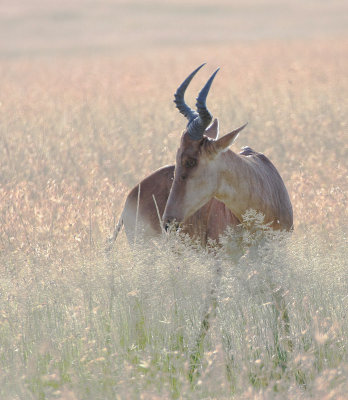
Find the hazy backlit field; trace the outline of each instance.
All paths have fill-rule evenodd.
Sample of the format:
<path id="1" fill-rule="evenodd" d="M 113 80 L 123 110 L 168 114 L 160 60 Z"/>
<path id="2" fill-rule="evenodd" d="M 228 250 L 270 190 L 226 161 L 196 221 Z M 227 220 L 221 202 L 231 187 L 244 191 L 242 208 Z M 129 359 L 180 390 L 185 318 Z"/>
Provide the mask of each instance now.
<path id="1" fill-rule="evenodd" d="M 344 2 L 235 1 L 199 2 L 170 1 L 164 2 L 56 2 L 36 0 L 29 3 L 4 1 L 0 10 L 0 399 L 160 399 L 164 398 L 303 399 L 346 399 L 348 375 L 347 156 L 348 27 Z M 286 183 L 294 209 L 294 234 L 269 236 L 265 246 L 235 262 L 228 256 L 234 242 L 232 233 L 223 240 L 223 246 L 210 253 L 178 238 L 164 238 L 150 249 L 130 250 L 122 232 L 110 257 L 103 255 L 104 244 L 120 214 L 128 191 L 150 172 L 174 161 L 181 131 L 187 124 L 172 102 L 175 89 L 188 74 L 205 60 L 207 66 L 198 74 L 187 91 L 186 100 L 190 105 L 216 66 L 221 68 L 208 97 L 208 107 L 220 121 L 221 134 L 249 122 L 232 149 L 247 145 L 269 156 Z M 218 292 L 217 314 L 200 351 L 200 364 L 194 379 L 190 379 L 190 362 L 216 265 L 223 267 Z M 288 337 L 279 329 L 273 293 L 283 292 L 291 321 Z M 245 236 L 242 247 L 254 239 Z"/>

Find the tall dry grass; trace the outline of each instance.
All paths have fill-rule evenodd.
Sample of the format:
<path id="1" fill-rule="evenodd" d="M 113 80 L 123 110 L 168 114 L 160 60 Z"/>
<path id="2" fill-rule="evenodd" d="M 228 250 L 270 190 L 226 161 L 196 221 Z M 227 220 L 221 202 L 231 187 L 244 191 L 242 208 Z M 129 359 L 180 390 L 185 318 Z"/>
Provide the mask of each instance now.
<path id="1" fill-rule="evenodd" d="M 347 202 L 346 102 L 347 78 L 346 41 L 311 40 L 306 42 L 258 42 L 240 45 L 198 47 L 178 58 L 176 53 L 162 49 L 94 58 L 69 57 L 3 60 L 0 67 L 0 202 L 1 276 L 0 280 L 1 398 L 156 398 L 220 398 L 232 396 L 239 398 L 344 398 L 347 369 L 346 338 L 347 275 L 346 252 Z M 212 69 L 218 65 L 222 67 L 208 98 L 209 109 L 220 119 L 222 134 L 247 121 L 249 125 L 233 149 L 246 145 L 266 154 L 275 164 L 287 185 L 294 208 L 295 228 L 292 238 L 270 242 L 255 255 L 232 264 L 224 254 L 227 244 L 214 255 L 203 250 L 197 251 L 179 241 L 161 243 L 155 250 L 131 253 L 122 234 L 111 260 L 106 260 L 100 250 L 122 208 L 128 190 L 151 171 L 165 164 L 173 163 L 180 133 L 186 123 L 174 108 L 172 97 L 177 86 L 188 73 L 204 60 L 209 63 L 188 89 L 187 100 L 191 104 Z M 197 332 L 206 296 L 218 261 L 223 267 L 217 316 L 202 349 L 202 362 L 197 380 L 190 384 L 188 377 L 190 354 Z M 293 351 L 286 350 L 286 338 L 277 331 L 273 292 L 279 287 L 284 289 L 290 315 Z"/>

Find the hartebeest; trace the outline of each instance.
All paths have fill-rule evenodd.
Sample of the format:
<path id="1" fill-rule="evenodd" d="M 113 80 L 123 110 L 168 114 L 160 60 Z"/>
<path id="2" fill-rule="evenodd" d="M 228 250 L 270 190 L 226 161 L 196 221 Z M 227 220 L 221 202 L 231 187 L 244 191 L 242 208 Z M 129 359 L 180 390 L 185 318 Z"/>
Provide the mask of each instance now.
<path id="1" fill-rule="evenodd" d="M 215 71 L 199 94 L 196 105 L 197 112 L 185 104 L 184 94 L 193 77 L 205 64 L 202 64 L 186 78 L 176 91 L 174 101 L 178 109 L 189 121 L 182 135 L 176 158 L 176 165 L 163 167 L 146 178 L 134 187 L 127 197 L 124 209 L 109 244 L 114 242 L 123 224 L 129 241 L 132 244 L 137 233 L 143 237 L 153 237 L 161 233 L 160 220 L 162 215 L 165 229 L 173 222 L 180 223 L 184 232 L 200 239 L 202 244 L 206 244 L 208 238 L 217 239 L 225 230 L 228 225 L 238 225 L 247 209 L 253 209 L 264 214 L 266 223 L 270 223 L 273 228 L 291 230 L 293 223 L 293 216 L 291 203 L 283 181 L 276 169 L 266 156 L 246 146 L 239 155 L 228 149 L 245 125 L 219 138 L 219 126 L 217 118 L 211 124 L 212 116 L 206 107 L 206 99 L 212 83 L 219 69 Z"/>
<path id="2" fill-rule="evenodd" d="M 274 166 L 266 156 L 247 147 L 239 154 L 233 153 L 229 148 L 245 125 L 218 139 L 218 130 L 215 138 L 209 137 L 204 134 L 206 129 L 213 119 L 206 105 L 206 99 L 212 83 L 219 69 L 214 72 L 197 97 L 197 112 L 186 105 L 184 98 L 185 91 L 194 76 L 204 63 L 186 78 L 177 90 L 175 97 L 175 102 L 178 109 L 188 120 L 188 124 L 182 135 L 180 144 L 177 153 L 174 179 L 163 216 L 163 223 L 166 228 L 173 222 L 180 223 L 186 220 L 213 197 L 219 200 L 241 221 L 244 213 L 249 209 L 253 209 L 265 215 L 265 223 L 269 223 L 274 229 L 283 229 L 290 230 L 293 225 L 293 215 L 292 208 L 288 193 L 282 179 Z"/>
<path id="3" fill-rule="evenodd" d="M 187 106 L 184 99 L 185 92 L 192 79 L 204 63 L 186 78 L 176 91 L 174 100 L 178 109 L 189 121 L 182 135 L 176 158 L 176 165 L 162 168 L 144 180 L 132 190 L 128 196 L 123 213 L 113 236 L 113 241 L 123 223 L 132 236 L 138 224 L 151 236 L 160 232 L 159 221 L 164 207 L 162 222 L 165 229 L 172 225 L 182 224 L 191 235 L 203 236 L 203 244 L 210 235 L 215 238 L 224 231 L 228 224 L 236 225 L 248 209 L 253 209 L 264 214 L 266 223 L 276 229 L 290 230 L 293 225 L 293 214 L 290 199 L 282 179 L 273 164 L 263 155 L 246 146 L 239 155 L 228 149 L 245 125 L 219 138 L 218 125 L 216 120 L 210 127 L 212 116 L 206 107 L 206 99 L 217 70 L 212 75 L 197 97 L 197 112 Z M 191 354 L 190 378 L 192 380 L 200 360 L 200 349 L 211 322 L 217 303 L 217 290 L 221 276 L 221 266 L 217 263 L 216 274 L 204 311 L 200 329 L 195 347 Z M 276 290 L 274 297 L 277 318 L 283 324 L 286 335 L 289 335 L 289 318 L 281 289 Z"/>

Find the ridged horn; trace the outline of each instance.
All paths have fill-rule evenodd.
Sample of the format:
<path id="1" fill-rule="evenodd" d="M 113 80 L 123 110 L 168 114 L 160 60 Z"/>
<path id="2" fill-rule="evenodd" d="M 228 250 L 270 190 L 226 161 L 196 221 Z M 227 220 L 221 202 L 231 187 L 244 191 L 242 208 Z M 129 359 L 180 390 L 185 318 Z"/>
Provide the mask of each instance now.
<path id="1" fill-rule="evenodd" d="M 176 105 L 176 106 L 182 115 L 183 114 L 189 121 L 189 123 L 193 120 L 199 116 L 199 114 L 195 111 L 190 108 L 185 102 L 184 97 L 185 92 L 192 79 L 195 75 L 206 63 L 203 63 L 190 74 L 179 87 L 176 92 L 174 96 L 174 101 Z"/>
<path id="2" fill-rule="evenodd" d="M 201 140 L 203 136 L 205 129 L 208 127 L 212 120 L 212 116 L 207 108 L 206 103 L 206 99 L 213 81 L 216 75 L 220 68 L 218 68 L 211 76 L 203 88 L 200 92 L 198 96 L 196 105 L 198 113 L 197 117 L 193 121 L 189 123 L 187 129 L 189 137 L 193 140 Z"/>

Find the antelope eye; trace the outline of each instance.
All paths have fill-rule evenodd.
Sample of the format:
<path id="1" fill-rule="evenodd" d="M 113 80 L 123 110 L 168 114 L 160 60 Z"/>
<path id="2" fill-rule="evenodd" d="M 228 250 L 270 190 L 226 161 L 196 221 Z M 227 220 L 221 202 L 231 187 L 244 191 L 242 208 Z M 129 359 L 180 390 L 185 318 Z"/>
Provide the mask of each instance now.
<path id="1" fill-rule="evenodd" d="M 181 180 L 185 180 L 186 179 L 186 175 L 181 175 Z"/>
<path id="2" fill-rule="evenodd" d="M 185 167 L 190 168 L 194 167 L 196 164 L 196 160 L 192 159 L 188 159 L 187 161 L 186 159 L 185 166 Z"/>

